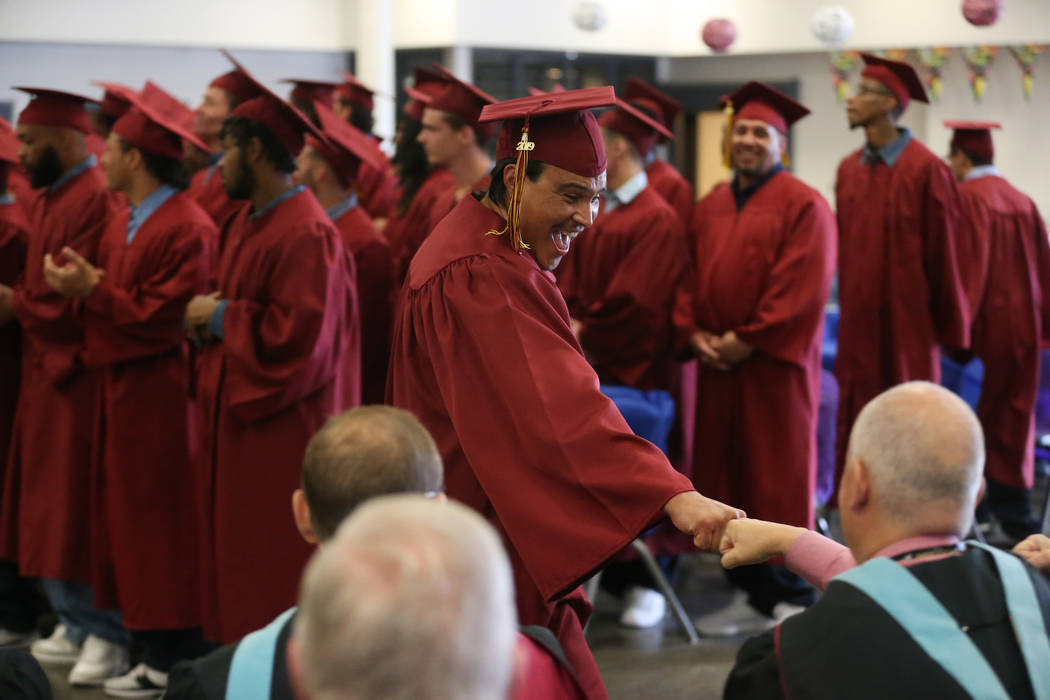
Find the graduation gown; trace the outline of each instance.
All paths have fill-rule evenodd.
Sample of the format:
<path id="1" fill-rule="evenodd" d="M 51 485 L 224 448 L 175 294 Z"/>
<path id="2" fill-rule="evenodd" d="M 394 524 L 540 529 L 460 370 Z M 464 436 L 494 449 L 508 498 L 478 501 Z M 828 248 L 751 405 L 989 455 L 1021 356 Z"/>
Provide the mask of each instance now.
<path id="1" fill-rule="evenodd" d="M 23 386 L 34 388 L 20 393 L 4 488 L 0 544 L 5 558 L 19 561 L 21 574 L 84 583 L 91 582 L 91 518 L 89 492 L 95 416 L 97 408 L 97 373 L 85 369 L 80 357 L 84 346 L 84 328 L 76 313 L 80 303 L 62 296 L 48 285 L 43 274 L 43 256 L 49 252 L 63 265 L 62 248 L 67 245 L 89 260 L 96 260 L 99 242 L 108 219 L 113 213 L 113 198 L 108 194 L 100 168 L 91 166 L 53 190 L 43 190 L 34 198 L 30 217 L 31 231 L 22 283 L 15 288 L 16 317 L 23 330 Z"/>
<path id="2" fill-rule="evenodd" d="M 361 164 L 356 186 L 361 205 L 372 219 L 386 218 L 392 215 L 396 202 L 395 188 L 396 182 L 392 173 L 392 167 L 388 158 L 383 153 L 383 162 L 378 168 L 366 163 Z"/>
<path id="3" fill-rule="evenodd" d="M 392 217 L 386 227 L 384 234 L 391 246 L 394 258 L 397 283 L 401 284 L 406 276 L 409 264 L 421 244 L 431 230 L 431 212 L 437 199 L 445 189 L 455 186 L 455 177 L 444 168 L 432 168 L 426 179 L 417 191 L 403 216 Z"/>
<path id="4" fill-rule="evenodd" d="M 205 487 L 207 570 L 213 573 L 207 634 L 216 641 L 229 642 L 261 626 L 296 602 L 301 571 L 311 551 L 296 529 L 290 513 L 290 495 L 299 486 L 304 446 L 328 417 L 355 403 L 359 396 L 344 397 L 345 372 L 360 373 L 360 340 L 354 281 L 339 234 L 310 192 L 305 189 L 251 218 L 245 207 L 231 223 L 229 238 L 220 255 L 217 276 L 221 298 L 228 301 L 223 320 L 223 340 L 207 344 L 201 353 L 197 394 L 204 424 L 204 461 L 199 475 Z"/>
<path id="5" fill-rule="evenodd" d="M 6 464 L 6 458 L 10 446 L 16 407 L 21 379 L 22 337 L 19 323 L 14 319 L 0 327 L 0 465 Z M 17 199 L 8 204 L 0 204 L 0 284 L 12 287 L 18 284 L 24 272 L 27 248 L 30 236 L 28 219 Z M 0 466 L 0 476 L 4 472 Z"/>
<path id="6" fill-rule="evenodd" d="M 671 389 L 675 350 L 672 320 L 676 291 L 688 269 L 688 249 L 682 225 L 677 215 L 650 185 L 632 200 L 600 215 L 593 226 L 575 239 L 564 273 L 559 275 L 559 284 L 572 317 L 581 323 L 580 344 L 602 382 L 646 390 L 657 389 L 667 391 Z"/>
<path id="7" fill-rule="evenodd" d="M 683 225 L 688 225 L 691 217 L 695 199 L 693 187 L 687 179 L 672 165 L 663 159 L 656 158 L 647 166 L 646 171 L 650 186 L 674 209 L 681 219 Z"/>
<path id="8" fill-rule="evenodd" d="M 833 580 L 820 600 L 803 613 L 788 618 L 775 629 L 748 640 L 740 650 L 723 693 L 726 700 L 762 700 L 775 698 L 880 700 L 884 698 L 930 698 L 964 700 L 972 698 L 885 610 L 851 584 Z M 907 567 L 962 627 L 998 676 L 1011 698 L 1025 699 L 1034 697 L 1006 604 L 998 569 L 988 553 L 971 547 L 959 556 L 919 561 Z M 1050 587 L 1038 571 L 1025 564 L 1043 614 L 1043 624 L 1050 635 Z"/>
<path id="9" fill-rule="evenodd" d="M 101 376 L 93 489 L 96 531 L 94 559 L 96 603 L 100 609 L 120 609 L 124 625 L 130 629 L 166 629 L 199 626 L 202 622 L 196 503 L 192 465 L 199 443 L 189 395 L 190 366 L 183 322 L 185 306 L 194 295 L 207 291 L 215 230 L 210 217 L 187 195 L 176 192 L 148 218 L 127 244 L 128 209 L 113 215 L 101 242 L 96 265 L 107 273 L 83 303 L 86 345 L 82 356 L 86 366 L 98 369 Z"/>
<path id="10" fill-rule="evenodd" d="M 990 175 L 965 181 L 959 185 L 968 227 L 973 231 L 978 249 L 985 251 L 973 334 L 973 350 L 983 361 L 985 372 L 977 412 L 985 437 L 986 459 L 985 472 L 989 478 L 1010 487 L 1031 489 L 1034 481 L 1035 402 L 1039 384 L 1040 341 L 1050 340 L 1050 304 L 1045 302 L 1050 284 L 1050 250 L 1045 226 L 1033 201 L 999 176 Z"/>
<path id="11" fill-rule="evenodd" d="M 361 402 L 366 405 L 384 403 L 391 330 L 396 292 L 392 252 L 389 244 L 376 230 L 364 209 L 354 206 L 333 222 L 342 237 L 343 245 L 352 256 L 356 267 L 356 281 L 361 333 Z"/>
<path id="12" fill-rule="evenodd" d="M 475 192 L 487 192 L 491 179 L 490 174 L 486 173 L 470 186 L 469 190 L 462 192 L 454 180 L 449 187 L 441 192 L 436 198 L 430 212 L 430 219 L 429 228 L 432 232 L 444 217 L 448 215 L 464 197 Z"/>
<path id="13" fill-rule="evenodd" d="M 824 310 L 834 270 L 836 239 L 833 214 L 821 195 L 784 170 L 761 185 L 739 209 L 729 183 L 721 184 L 695 206 L 691 229 L 696 265 L 691 295 L 692 319 L 682 335 L 701 329 L 720 335 L 733 329 L 741 340 L 756 348 L 751 356 L 725 373 L 701 365 L 695 439 L 694 483 L 701 492 L 715 499 L 739 504 L 752 517 L 806 527 L 812 525 L 816 472 L 816 433 Z"/>
<path id="14" fill-rule="evenodd" d="M 434 438 L 444 458 L 446 493 L 483 514 L 502 536 L 513 567 L 520 624 L 545 626 L 554 631 L 590 698 L 605 698 L 605 690 L 581 630 L 591 608 L 578 585 L 663 515 L 662 508 L 672 496 L 692 489 L 688 479 L 675 472 L 658 448 L 634 435 L 612 402 L 599 391 L 597 378 L 571 331 L 567 308 L 551 273 L 541 270 L 529 254 L 513 252 L 505 236 L 488 236 L 486 231 L 505 228 L 505 221 L 471 196 L 465 198 L 424 243 L 412 263 L 402 293 L 395 323 L 388 394 L 392 404 L 415 413 Z"/>
<path id="15" fill-rule="evenodd" d="M 960 200 L 954 179 L 944 162 L 913 137 L 894 165 L 861 163 L 861 149 L 846 157 L 839 166 L 836 182 L 837 215 L 839 234 L 839 294 L 841 311 L 835 372 L 840 388 L 836 463 L 841 475 L 849 433 L 855 419 L 864 405 L 884 390 L 910 380 L 940 381 L 939 344 L 958 349 L 969 347 L 972 312 L 967 301 L 967 281 L 961 268 L 957 243 Z"/>

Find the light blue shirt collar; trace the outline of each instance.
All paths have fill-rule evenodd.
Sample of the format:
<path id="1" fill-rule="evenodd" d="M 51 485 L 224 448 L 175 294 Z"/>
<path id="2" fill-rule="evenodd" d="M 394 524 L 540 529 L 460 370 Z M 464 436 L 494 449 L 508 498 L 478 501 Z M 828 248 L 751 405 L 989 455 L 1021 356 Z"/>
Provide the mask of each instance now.
<path id="1" fill-rule="evenodd" d="M 647 168 L 655 161 L 657 157 L 655 148 L 649 151 L 643 158 L 643 167 Z"/>
<path id="2" fill-rule="evenodd" d="M 86 171 L 91 168 L 96 167 L 98 163 L 96 156 L 93 153 L 65 173 L 48 188 L 48 192 L 54 192 L 78 175 Z"/>
<path id="3" fill-rule="evenodd" d="M 607 193 L 605 211 L 610 212 L 619 206 L 628 204 L 636 198 L 648 185 L 648 178 L 646 172 L 642 170 L 615 190 Z"/>
<path id="4" fill-rule="evenodd" d="M 888 167 L 893 167 L 912 138 L 910 130 L 906 128 L 900 128 L 898 138 L 880 149 L 873 149 L 868 143 L 863 147 L 861 155 L 861 162 L 864 163 L 883 161 Z"/>
<path id="5" fill-rule="evenodd" d="M 13 194 L 8 192 L 0 196 L 0 206 L 4 206 L 14 204 L 16 200 Z"/>
<path id="6" fill-rule="evenodd" d="M 358 205 L 358 198 L 356 193 L 351 193 L 347 198 L 327 209 L 326 212 L 331 221 L 335 222 L 352 209 Z"/>
<path id="7" fill-rule="evenodd" d="M 249 216 L 249 220 L 257 218 L 280 204 L 284 201 L 300 193 L 305 189 L 305 185 L 297 185 L 287 190 L 258 211 L 253 213 Z"/>
<path id="8" fill-rule="evenodd" d="M 128 224 L 126 243 L 130 244 L 138 230 L 150 217 L 160 207 L 177 192 L 176 188 L 166 184 L 162 184 L 143 200 L 139 206 L 129 206 L 130 214 Z"/>
<path id="9" fill-rule="evenodd" d="M 219 161 L 222 159 L 223 153 L 219 152 L 209 155 L 206 162 L 208 169 L 203 177 L 203 181 L 206 185 L 214 175 L 218 168 Z"/>
<path id="10" fill-rule="evenodd" d="M 988 176 L 1000 176 L 1000 172 L 993 163 L 987 165 L 973 166 L 970 170 L 964 177 L 964 181 L 967 181 Z"/>

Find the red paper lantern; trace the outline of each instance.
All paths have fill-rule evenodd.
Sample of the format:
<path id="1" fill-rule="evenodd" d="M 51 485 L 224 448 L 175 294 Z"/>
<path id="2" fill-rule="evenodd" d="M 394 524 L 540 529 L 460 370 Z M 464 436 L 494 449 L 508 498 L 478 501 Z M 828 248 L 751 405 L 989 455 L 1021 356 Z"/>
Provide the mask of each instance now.
<path id="1" fill-rule="evenodd" d="M 962 4 L 962 11 L 964 16 L 967 21 L 976 26 L 989 26 L 993 24 L 998 20 L 1003 8 L 1003 0 L 964 0 Z"/>
<path id="2" fill-rule="evenodd" d="M 730 46 L 736 38 L 736 29 L 734 24 L 730 20 L 722 18 L 718 18 L 707 21 L 701 30 L 701 37 L 704 43 L 716 53 L 724 53 Z"/>

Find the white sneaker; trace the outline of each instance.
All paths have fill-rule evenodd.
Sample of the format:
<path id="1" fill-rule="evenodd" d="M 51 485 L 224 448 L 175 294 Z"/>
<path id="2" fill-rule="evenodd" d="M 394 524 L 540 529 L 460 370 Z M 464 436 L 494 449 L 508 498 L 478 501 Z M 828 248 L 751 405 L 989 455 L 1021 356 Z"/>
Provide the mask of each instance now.
<path id="1" fill-rule="evenodd" d="M 125 675 L 106 680 L 103 684 L 104 692 L 109 696 L 125 698 L 148 698 L 161 696 L 167 686 L 168 674 L 150 667 L 144 663 L 141 663 Z"/>
<path id="2" fill-rule="evenodd" d="M 632 585 L 627 591 L 625 598 L 625 606 L 620 618 L 620 623 L 625 626 L 635 628 L 650 628 L 660 624 L 666 612 L 666 602 L 663 594 L 651 589 Z"/>
<path id="3" fill-rule="evenodd" d="M 75 644 L 68 638 L 66 626 L 58 623 L 50 637 L 33 642 L 30 647 L 30 652 L 39 662 L 52 664 L 73 663 L 77 661 L 81 652 L 81 647 Z"/>
<path id="4" fill-rule="evenodd" d="M 4 628 L 0 628 L 0 647 L 11 648 L 25 647 L 35 642 L 39 639 L 39 635 L 34 631 L 24 633 L 16 632 Z"/>
<path id="5" fill-rule="evenodd" d="M 72 669 L 69 676 L 69 683 L 73 686 L 101 686 L 105 680 L 125 674 L 129 667 L 129 657 L 127 648 L 118 644 L 102 639 L 90 634 L 85 641 L 83 649 L 77 662 Z"/>
<path id="6" fill-rule="evenodd" d="M 695 626 L 702 635 L 713 637 L 723 637 L 747 634 L 753 634 L 767 630 L 775 626 L 778 621 L 773 617 L 764 615 L 751 606 L 748 602 L 746 593 L 742 591 L 735 591 L 731 603 L 725 608 L 703 616 L 695 620 Z"/>

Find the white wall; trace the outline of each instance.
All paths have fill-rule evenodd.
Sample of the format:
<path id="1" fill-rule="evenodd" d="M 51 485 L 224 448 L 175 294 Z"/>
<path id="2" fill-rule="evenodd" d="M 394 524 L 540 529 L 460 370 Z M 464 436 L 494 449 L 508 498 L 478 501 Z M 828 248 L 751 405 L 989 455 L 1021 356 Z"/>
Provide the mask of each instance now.
<path id="1" fill-rule="evenodd" d="M 1044 125 L 1050 123 L 1050 56 L 1049 52 L 1039 57 L 1034 91 L 1030 103 L 1022 99 L 1020 71 L 1012 57 L 1001 53 L 990 72 L 987 92 L 982 103 L 975 103 L 971 95 L 965 68 L 959 55 L 953 55 L 945 76 L 943 93 L 940 102 L 928 106 L 913 102 L 900 122 L 937 154 L 947 154 L 950 132 L 940 124 L 946 119 L 976 119 L 1002 122 L 1004 130 L 995 134 L 997 165 L 1008 179 L 1034 199 L 1045 216 L 1050 215 L 1050 189 L 1047 185 L 1046 163 L 1050 163 L 1050 142 Z M 839 160 L 862 144 L 863 134 L 848 130 L 844 105 L 836 102 L 825 52 L 760 56 L 736 56 L 671 60 L 670 81 L 676 83 L 742 83 L 752 79 L 766 81 L 799 80 L 800 100 L 814 112 L 794 126 L 792 131 L 795 174 L 822 193 L 834 206 L 834 177 Z"/>

